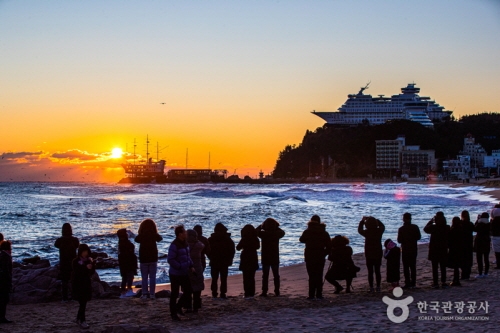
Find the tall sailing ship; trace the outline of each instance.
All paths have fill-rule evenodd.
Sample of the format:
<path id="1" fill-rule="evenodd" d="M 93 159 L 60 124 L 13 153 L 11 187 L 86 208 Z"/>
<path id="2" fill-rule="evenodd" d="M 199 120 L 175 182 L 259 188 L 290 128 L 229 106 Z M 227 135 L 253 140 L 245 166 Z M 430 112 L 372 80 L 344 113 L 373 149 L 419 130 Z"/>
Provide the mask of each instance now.
<path id="1" fill-rule="evenodd" d="M 433 127 L 433 122 L 447 120 L 451 115 L 453 111 L 448 111 L 429 97 L 419 96 L 420 88 L 416 87 L 416 83 L 410 83 L 405 87 L 401 88 L 401 94 L 395 95 L 388 97 L 379 94 L 377 98 L 363 92 L 369 88 L 369 83 L 361 88 L 357 94 L 349 94 L 345 103 L 335 111 L 312 111 L 313 114 L 325 120 L 327 124 L 343 126 L 356 126 L 364 123 L 372 125 L 382 124 L 390 120 L 405 119 L 417 122 L 427 127 Z"/>

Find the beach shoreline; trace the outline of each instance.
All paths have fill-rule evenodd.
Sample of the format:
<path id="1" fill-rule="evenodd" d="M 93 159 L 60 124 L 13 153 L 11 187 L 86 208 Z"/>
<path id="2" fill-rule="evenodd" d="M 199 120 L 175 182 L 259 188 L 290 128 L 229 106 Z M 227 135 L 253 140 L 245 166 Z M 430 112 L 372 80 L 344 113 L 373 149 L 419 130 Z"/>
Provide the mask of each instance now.
<path id="1" fill-rule="evenodd" d="M 210 289 L 210 279 L 205 279 L 205 289 L 202 294 L 203 306 L 198 314 L 189 314 L 179 323 L 173 323 L 170 319 L 168 307 L 169 299 L 143 300 L 135 298 L 125 299 L 96 299 L 88 303 L 87 320 L 91 327 L 90 332 L 102 332 L 107 326 L 128 324 L 133 325 L 163 325 L 171 332 L 181 332 L 187 330 L 196 330 L 204 332 L 255 332 L 271 330 L 281 332 L 318 332 L 328 330 L 343 332 L 366 331 L 401 331 L 451 332 L 460 328 L 472 331 L 485 331 L 495 329 L 499 318 L 498 310 L 500 306 L 500 290 L 496 287 L 500 278 L 500 270 L 491 269 L 489 278 L 472 281 L 463 281 L 463 287 L 452 287 L 445 290 L 435 290 L 430 288 L 432 280 L 430 263 L 427 259 L 428 244 L 420 244 L 417 265 L 417 289 L 404 292 L 404 296 L 412 296 L 414 300 L 408 320 L 400 324 L 392 323 L 387 316 L 387 305 L 382 302 L 382 296 L 395 298 L 388 290 L 389 285 L 385 281 L 385 259 L 382 265 L 382 293 L 368 293 L 367 274 L 363 253 L 353 254 L 353 260 L 361 269 L 353 283 L 354 293 L 333 295 L 334 288 L 326 281 L 324 289 L 325 300 L 317 301 L 306 300 L 308 290 L 305 263 L 280 267 L 281 283 L 281 297 L 256 297 L 252 300 L 244 300 L 243 295 L 243 285 L 241 273 L 228 276 L 228 300 L 212 299 Z M 7 311 L 8 317 L 16 323 L 0 327 L 7 332 L 76 332 L 80 331 L 73 319 L 76 314 L 78 304 L 74 302 L 63 304 L 59 302 L 22 305 L 9 305 Z M 451 302 L 489 302 L 490 311 L 487 315 L 488 321 L 462 320 L 422 320 L 417 303 L 430 301 Z M 261 270 L 256 275 L 256 290 L 258 295 L 261 288 Z M 158 286 L 157 291 L 170 288 L 168 284 Z M 452 270 L 448 268 L 447 275 L 451 282 Z M 490 261 L 494 261 L 494 256 L 490 254 Z M 273 290 L 271 278 L 269 290 Z M 325 273 L 328 267 L 328 260 L 325 265 Z M 437 316 L 428 312 L 428 317 Z M 403 275 L 401 271 L 401 284 L 403 284 Z M 27 315 L 31 320 L 23 320 Z M 344 286 L 346 281 L 339 281 Z"/>

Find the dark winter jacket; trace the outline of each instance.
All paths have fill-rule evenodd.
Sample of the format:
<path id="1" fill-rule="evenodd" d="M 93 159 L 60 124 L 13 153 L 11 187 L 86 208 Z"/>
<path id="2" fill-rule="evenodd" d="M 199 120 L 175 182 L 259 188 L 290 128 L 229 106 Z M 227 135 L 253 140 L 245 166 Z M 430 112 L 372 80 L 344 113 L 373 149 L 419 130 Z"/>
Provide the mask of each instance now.
<path id="1" fill-rule="evenodd" d="M 193 267 L 193 263 L 191 259 L 189 247 L 187 241 L 183 242 L 176 238 L 171 244 L 168 251 L 168 262 L 170 267 L 169 270 L 169 275 L 183 276 L 187 276 L 191 267 Z"/>
<path id="2" fill-rule="evenodd" d="M 400 278 L 400 268 L 401 250 L 397 245 L 387 252 L 384 256 L 387 261 L 387 265 L 386 272 L 387 282 L 391 283 L 394 282 L 399 282 Z"/>
<path id="3" fill-rule="evenodd" d="M 447 265 L 450 268 L 461 268 L 464 266 L 465 256 L 465 250 L 466 250 L 464 242 L 464 230 L 463 226 L 458 227 L 451 227 L 448 236 L 448 249 L 449 247 Z"/>
<path id="4" fill-rule="evenodd" d="M 210 255 L 208 255 L 210 262 L 210 266 L 215 267 L 228 267 L 232 265 L 235 253 L 235 242 L 230 238 L 231 234 L 227 232 L 227 228 L 226 228 L 221 224 L 217 224 L 214 231 L 208 239 L 211 249 Z"/>
<path id="5" fill-rule="evenodd" d="M 405 222 L 403 226 L 398 229 L 398 233 L 397 242 L 401 244 L 401 252 L 405 255 L 417 255 L 418 251 L 417 243 L 421 238 L 421 234 L 420 230 L 418 226 L 409 222 Z"/>
<path id="6" fill-rule="evenodd" d="M 315 221 L 311 221 L 306 225 L 308 226 L 299 239 L 300 243 L 305 243 L 304 257 L 306 262 L 319 264 L 324 263 L 325 257 L 330 253 L 331 249 L 331 241 L 329 233 L 326 230 L 326 225 L 322 223 Z"/>
<path id="7" fill-rule="evenodd" d="M 428 259 L 432 261 L 446 261 L 448 256 L 448 235 L 450 230 L 450 226 L 445 223 L 441 224 L 436 224 L 432 218 L 427 224 L 424 228 L 424 232 L 430 234 L 429 248 L 428 255 Z"/>
<path id="8" fill-rule="evenodd" d="M 206 256 L 207 258 L 210 254 L 211 250 L 210 244 L 207 238 L 201 235 L 198 235 L 198 241 L 200 241 L 204 246 L 202 252 L 202 253 L 201 261 L 202 265 L 204 271 L 206 267 Z"/>
<path id="9" fill-rule="evenodd" d="M 350 246 L 346 245 L 336 246 L 332 248 L 331 253 L 328 258 L 329 261 L 331 261 L 331 267 L 329 272 L 331 279 L 336 280 L 343 280 L 350 279 L 356 277 L 356 272 L 354 263 L 352 259 L 353 250 Z"/>
<path id="10" fill-rule="evenodd" d="M 72 265 L 73 260 L 77 257 L 77 251 L 79 244 L 79 240 L 75 237 L 70 235 L 66 235 L 59 238 L 55 240 L 54 246 L 59 249 L 60 267 L 60 277 L 65 280 L 69 280 L 71 275 Z"/>
<path id="11" fill-rule="evenodd" d="M 72 268 L 72 295 L 74 300 L 81 301 L 90 301 L 92 297 L 92 293 L 91 278 L 95 271 L 95 264 L 88 258 L 84 261 L 80 258 L 76 257 L 73 261 Z M 87 264 L 92 264 L 92 268 L 90 270 L 87 266 Z"/>
<path id="12" fill-rule="evenodd" d="M 255 229 L 251 226 L 245 226 L 240 233 L 242 237 L 236 248 L 239 252 L 241 250 L 239 270 L 244 271 L 255 271 L 259 268 L 257 251 L 260 247 L 260 242 Z"/>
<path id="13" fill-rule="evenodd" d="M 261 261 L 263 265 L 279 265 L 280 262 L 279 257 L 279 240 L 284 237 L 285 233 L 282 229 L 277 226 L 274 228 L 268 228 L 264 230 L 261 225 L 256 228 L 258 237 L 262 240 Z"/>
<path id="14" fill-rule="evenodd" d="M 498 217 L 493 218 L 491 222 L 491 236 L 496 237 L 500 237 L 500 216 L 496 216 Z"/>
<path id="15" fill-rule="evenodd" d="M 151 232 L 146 233 L 137 235 L 134 241 L 140 244 L 139 251 L 139 259 L 140 263 L 153 263 L 158 262 L 158 251 L 156 243 L 162 241 L 162 236 L 157 233 Z"/>
<path id="16" fill-rule="evenodd" d="M 203 273 L 204 269 L 202 264 L 203 252 L 205 245 L 197 238 L 200 236 L 192 235 L 190 234 L 190 230 L 188 230 L 188 243 L 190 251 L 190 256 L 196 273 L 188 275 L 190 276 L 191 287 L 194 292 L 204 290 L 205 285 L 204 284 L 204 278 Z"/>
<path id="17" fill-rule="evenodd" d="M 12 258 L 10 254 L 5 251 L 0 251 L 0 293 L 5 294 L 11 292 L 12 286 Z"/>
<path id="18" fill-rule="evenodd" d="M 364 245 L 365 257 L 366 259 L 381 260 L 383 254 L 381 240 L 382 240 L 382 236 L 385 230 L 385 225 L 380 221 L 375 219 L 376 223 L 374 221 L 373 225 L 368 226 L 365 230 L 365 221 L 360 221 L 358 227 L 358 233 L 364 237 L 365 237 L 365 247 Z"/>
<path id="19" fill-rule="evenodd" d="M 462 220 L 462 226 L 464 247 L 465 253 L 472 253 L 473 251 L 473 242 L 474 238 L 473 236 L 474 228 L 474 224 L 469 220 Z"/>
<path id="20" fill-rule="evenodd" d="M 134 275 L 137 274 L 137 270 L 138 266 L 137 261 L 137 257 L 135 253 L 135 247 L 133 243 L 127 238 L 123 238 L 119 240 L 118 247 L 118 257 L 120 272 L 121 276 L 125 276 L 129 273 L 133 271 Z"/>
<path id="21" fill-rule="evenodd" d="M 474 241 L 474 251 L 479 252 L 487 252 L 490 250 L 491 242 L 490 236 L 491 226 L 488 218 L 479 218 L 475 224 L 474 230 L 476 234 Z"/>

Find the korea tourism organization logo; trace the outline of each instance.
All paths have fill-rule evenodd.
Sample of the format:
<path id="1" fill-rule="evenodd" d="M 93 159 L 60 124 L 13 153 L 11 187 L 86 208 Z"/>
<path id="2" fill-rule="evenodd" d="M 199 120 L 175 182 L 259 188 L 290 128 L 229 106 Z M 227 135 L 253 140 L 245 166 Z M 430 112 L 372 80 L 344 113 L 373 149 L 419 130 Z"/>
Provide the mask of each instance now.
<path id="1" fill-rule="evenodd" d="M 418 320 L 423 321 L 489 321 L 489 305 L 488 301 L 429 301 L 418 301 L 416 306 L 419 313 Z M 390 320 L 395 323 L 403 323 L 408 319 L 410 312 L 410 305 L 414 300 L 412 296 L 401 298 L 403 294 L 402 288 L 398 287 L 393 289 L 393 297 L 402 299 L 394 299 L 384 295 L 382 299 L 383 303 L 387 304 L 387 315 Z M 401 314 L 397 315 L 395 313 L 399 307 Z"/>

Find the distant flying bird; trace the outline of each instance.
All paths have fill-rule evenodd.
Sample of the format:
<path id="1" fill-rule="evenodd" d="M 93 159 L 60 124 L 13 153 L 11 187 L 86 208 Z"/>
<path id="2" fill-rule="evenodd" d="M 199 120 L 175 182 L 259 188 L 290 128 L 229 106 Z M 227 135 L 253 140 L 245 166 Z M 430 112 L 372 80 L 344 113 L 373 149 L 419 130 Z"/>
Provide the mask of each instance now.
<path id="1" fill-rule="evenodd" d="M 160 104 L 165 105 L 166 103 L 165 102 L 161 102 Z"/>

